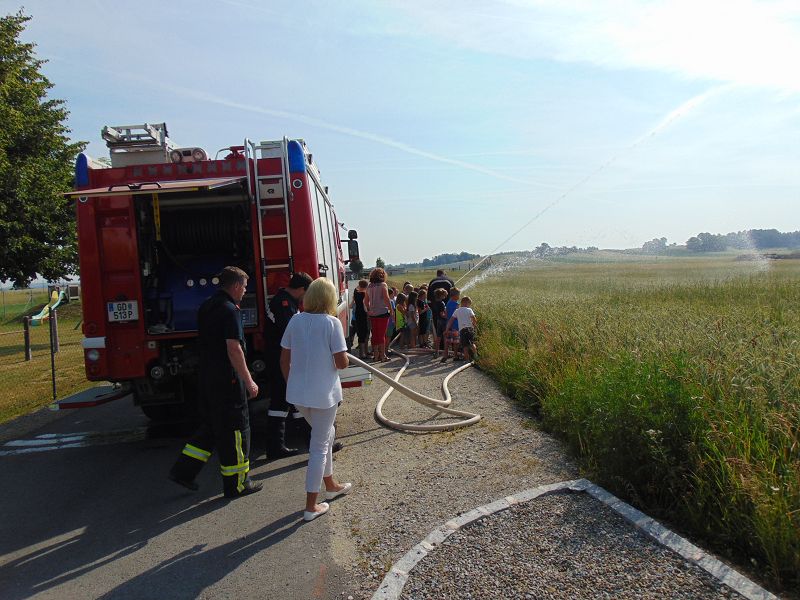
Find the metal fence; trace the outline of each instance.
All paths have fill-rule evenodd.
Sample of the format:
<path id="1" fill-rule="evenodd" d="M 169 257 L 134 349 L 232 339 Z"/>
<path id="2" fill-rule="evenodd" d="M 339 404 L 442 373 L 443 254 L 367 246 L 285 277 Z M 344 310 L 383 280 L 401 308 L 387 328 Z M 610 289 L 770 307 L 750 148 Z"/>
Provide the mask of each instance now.
<path id="1" fill-rule="evenodd" d="M 0 421 L 19 415 L 25 414 L 91 385 L 85 378 L 80 318 L 68 315 L 60 320 L 59 309 L 54 309 L 47 318 L 33 320 L 28 316 L 3 324 L 0 332 Z"/>
<path id="2" fill-rule="evenodd" d="M 81 342 L 83 338 L 80 321 L 59 320 L 59 310 L 54 310 L 49 321 L 49 334 L 51 365 L 52 399 L 56 400 L 90 385 L 86 380 L 84 368 L 84 354 Z"/>

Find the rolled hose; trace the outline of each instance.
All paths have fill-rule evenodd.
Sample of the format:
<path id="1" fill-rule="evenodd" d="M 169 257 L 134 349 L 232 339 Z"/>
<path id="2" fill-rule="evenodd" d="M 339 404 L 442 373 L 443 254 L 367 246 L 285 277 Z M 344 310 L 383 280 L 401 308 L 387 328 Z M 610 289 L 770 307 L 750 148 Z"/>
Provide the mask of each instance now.
<path id="1" fill-rule="evenodd" d="M 401 431 L 432 432 L 446 431 L 472 425 L 481 420 L 481 415 L 450 408 L 452 398 L 448 388 L 448 382 L 454 376 L 472 366 L 472 361 L 449 372 L 442 382 L 442 390 L 443 400 L 423 395 L 400 383 L 399 380 L 409 365 L 411 359 L 405 354 L 392 350 L 405 360 L 404 365 L 393 378 L 349 353 L 348 357 L 351 362 L 367 370 L 390 386 L 377 403 L 375 410 L 375 416 L 380 423 L 387 427 Z M 386 401 L 395 389 L 412 400 L 438 412 L 464 418 L 459 421 L 437 424 L 412 424 L 395 421 L 384 416 L 383 407 Z"/>

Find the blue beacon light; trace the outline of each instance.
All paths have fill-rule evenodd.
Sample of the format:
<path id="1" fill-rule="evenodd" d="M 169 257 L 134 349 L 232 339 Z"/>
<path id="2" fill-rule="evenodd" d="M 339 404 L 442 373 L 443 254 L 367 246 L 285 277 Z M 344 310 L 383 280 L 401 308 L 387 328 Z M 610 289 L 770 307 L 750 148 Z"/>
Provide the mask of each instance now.
<path id="1" fill-rule="evenodd" d="M 88 159 L 87 154 L 81 153 L 76 157 L 75 170 L 75 187 L 81 187 L 89 185 L 89 172 Z"/>
<path id="2" fill-rule="evenodd" d="M 291 173 L 306 172 L 305 154 L 301 145 L 297 140 L 291 140 L 288 144 L 288 155 L 289 169 Z"/>

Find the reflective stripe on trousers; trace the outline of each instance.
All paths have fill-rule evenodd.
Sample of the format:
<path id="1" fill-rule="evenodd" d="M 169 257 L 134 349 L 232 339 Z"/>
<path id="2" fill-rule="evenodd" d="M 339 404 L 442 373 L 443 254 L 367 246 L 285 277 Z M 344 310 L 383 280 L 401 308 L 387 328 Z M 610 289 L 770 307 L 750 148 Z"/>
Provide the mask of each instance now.
<path id="1" fill-rule="evenodd" d="M 244 454 L 242 446 L 242 435 L 240 430 L 234 430 L 236 457 L 237 455 L 237 464 L 228 466 L 224 464 L 220 466 L 222 476 L 232 476 L 236 475 L 238 477 L 236 490 L 240 492 L 244 490 L 244 482 L 249 471 L 249 463 Z"/>
<path id="2" fill-rule="evenodd" d="M 203 462 L 207 462 L 212 453 L 187 443 L 183 449 L 181 454 L 183 454 L 201 461 Z"/>

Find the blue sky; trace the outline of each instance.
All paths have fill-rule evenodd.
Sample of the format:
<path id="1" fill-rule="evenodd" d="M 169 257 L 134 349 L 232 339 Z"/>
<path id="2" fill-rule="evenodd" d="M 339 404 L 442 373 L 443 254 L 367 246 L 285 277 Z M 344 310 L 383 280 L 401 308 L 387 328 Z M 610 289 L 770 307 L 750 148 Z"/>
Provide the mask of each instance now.
<path id="1" fill-rule="evenodd" d="M 27 1 L 24 10 L 33 17 L 24 38 L 36 42 L 55 96 L 67 100 L 73 137 L 91 142 L 88 151 L 93 157 L 107 154 L 98 134 L 103 125 L 167 121 L 171 137 L 181 145 L 218 149 L 250 139 L 306 138 L 342 221 L 359 232 L 363 258 L 398 263 L 452 251 L 489 252 L 537 214 L 541 214 L 500 250 L 528 249 L 540 244 L 633 248 L 656 236 L 680 243 L 700 231 L 720 233 L 748 228 L 800 229 L 800 3 L 698 0 L 581 2 L 566 0 L 443 1 L 257 2 L 253 0 L 139 2 Z M 15 12 L 21 4 L 0 0 L 3 13 Z"/>

